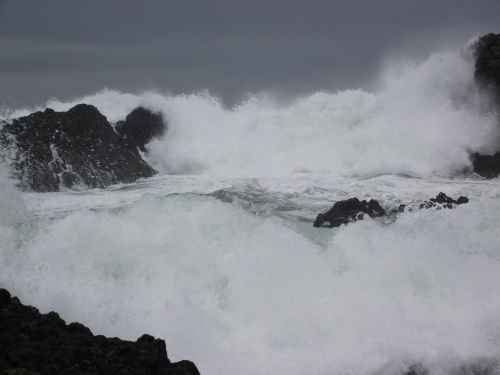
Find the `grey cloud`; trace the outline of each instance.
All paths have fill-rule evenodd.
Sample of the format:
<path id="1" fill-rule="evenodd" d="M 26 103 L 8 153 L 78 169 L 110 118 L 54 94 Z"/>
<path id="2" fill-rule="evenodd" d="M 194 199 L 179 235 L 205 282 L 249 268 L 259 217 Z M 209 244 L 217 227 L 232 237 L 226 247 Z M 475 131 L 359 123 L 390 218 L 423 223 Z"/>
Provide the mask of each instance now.
<path id="1" fill-rule="evenodd" d="M 386 55 L 403 51 L 418 58 L 450 43 L 458 45 L 474 34 L 500 30 L 500 3 L 496 0 L 425 0 L 421 1 L 407 0 L 303 0 L 246 1 L 232 0 L 144 0 L 91 0 L 76 2 L 64 0 L 41 1 L 35 0 L 0 0 L 0 103 L 16 106 L 40 102 L 52 96 L 64 98 L 85 94 L 106 87 L 132 91 L 154 88 L 176 92 L 185 92 L 205 88 L 212 90 L 231 104 L 248 91 L 275 90 L 292 95 L 319 89 L 331 90 L 370 85 Z"/>

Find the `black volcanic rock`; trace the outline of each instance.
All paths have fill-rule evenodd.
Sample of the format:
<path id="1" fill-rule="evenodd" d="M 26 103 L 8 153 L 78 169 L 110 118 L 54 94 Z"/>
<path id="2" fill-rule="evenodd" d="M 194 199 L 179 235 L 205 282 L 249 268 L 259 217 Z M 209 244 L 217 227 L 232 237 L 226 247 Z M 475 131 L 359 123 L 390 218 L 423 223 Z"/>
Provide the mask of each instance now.
<path id="1" fill-rule="evenodd" d="M 167 129 L 167 125 L 160 113 L 154 113 L 143 107 L 138 107 L 128 114 L 125 120 L 117 123 L 116 128 L 117 132 L 123 137 L 126 142 L 133 146 L 138 147 L 141 151 L 146 152 L 145 145 L 150 142 L 154 138 L 163 135 Z"/>
<path id="2" fill-rule="evenodd" d="M 102 188 L 118 182 L 131 182 L 139 178 L 152 176 L 156 173 L 141 157 L 136 148 L 124 141 L 113 129 L 105 117 L 92 105 L 79 104 L 66 112 L 59 112 L 49 109 L 16 119 L 9 123 L 5 123 L 0 130 L 0 144 L 13 155 L 11 166 L 13 176 L 17 178 L 22 189 L 36 191 L 57 191 L 63 188 L 82 186 L 93 188 Z"/>
<path id="3" fill-rule="evenodd" d="M 135 342 L 121 340 L 117 338 L 107 338 L 103 336 L 94 336 L 88 328 L 79 323 L 66 324 L 57 313 L 40 314 L 36 308 L 23 305 L 17 298 L 13 297 L 4 289 L 0 289 L 0 374 L 21 375 L 56 375 L 60 374 L 85 375 L 200 375 L 193 362 L 185 361 L 171 363 L 167 356 L 165 341 L 144 334 Z"/>
<path id="4" fill-rule="evenodd" d="M 476 60 L 475 63 L 475 79 L 480 88 L 481 88 L 489 94 L 495 111 L 500 114 L 500 34 L 488 34 L 481 37 L 476 44 L 475 49 Z M 500 175 L 500 152 L 493 155 L 481 155 L 477 153 L 472 154 L 473 171 L 482 176 L 488 178 L 494 178 Z M 500 144 L 497 148 L 500 150 Z"/>
<path id="5" fill-rule="evenodd" d="M 500 88 L 500 34 L 495 34 L 491 33 L 479 38 L 475 46 L 475 53 L 476 57 L 475 66 L 475 79 L 480 85 L 485 86 L 496 91 L 497 95 Z"/>
<path id="6" fill-rule="evenodd" d="M 326 227 L 328 228 L 337 227 L 343 224 L 347 224 L 358 220 L 362 220 L 365 213 L 372 218 L 377 217 L 385 216 L 386 212 L 377 201 L 372 199 L 368 202 L 365 200 L 361 201 L 357 198 L 351 198 L 346 200 L 336 202 L 330 210 L 323 214 L 319 213 L 313 224 L 316 227 Z"/>
<path id="7" fill-rule="evenodd" d="M 417 207 L 420 209 L 426 208 L 424 209 L 434 208 L 438 209 L 445 208 L 451 209 L 458 205 L 464 204 L 469 202 L 468 198 L 464 196 L 461 196 L 456 200 L 448 196 L 444 192 L 440 192 L 436 197 L 422 203 Z"/>
<path id="8" fill-rule="evenodd" d="M 313 224 L 314 227 L 322 227 L 329 228 L 338 227 L 343 224 L 347 224 L 364 219 L 365 214 L 372 218 L 381 217 L 392 217 L 393 219 L 400 213 L 407 211 L 411 212 L 417 209 L 434 209 L 439 210 L 443 208 L 451 209 L 462 204 L 468 203 L 469 199 L 465 196 L 461 196 L 456 200 L 448 196 L 445 193 L 441 192 L 435 197 L 417 204 L 402 204 L 396 208 L 392 208 L 386 211 L 378 201 L 372 199 L 368 202 L 365 200 L 361 201 L 357 198 L 352 198 L 345 200 L 336 202 L 328 212 L 318 214 Z"/>
<path id="9" fill-rule="evenodd" d="M 481 155 L 475 152 L 472 156 L 472 163 L 474 172 L 483 177 L 490 178 L 494 178 L 500 176 L 500 152 L 495 153 L 497 154 L 491 155 Z"/>

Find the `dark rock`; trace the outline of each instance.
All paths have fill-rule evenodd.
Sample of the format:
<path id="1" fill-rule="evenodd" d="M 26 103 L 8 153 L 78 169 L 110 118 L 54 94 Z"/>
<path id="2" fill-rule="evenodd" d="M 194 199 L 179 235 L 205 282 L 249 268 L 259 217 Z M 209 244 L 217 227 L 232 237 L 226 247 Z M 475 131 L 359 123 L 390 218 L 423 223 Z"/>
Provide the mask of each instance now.
<path id="1" fill-rule="evenodd" d="M 458 205 L 464 204 L 469 202 L 468 198 L 464 196 L 461 196 L 456 200 L 448 196 L 444 192 L 440 192 L 436 197 L 422 203 L 418 208 L 426 208 L 424 209 L 434 208 L 438 209 L 445 208 L 451 209 Z"/>
<path id="2" fill-rule="evenodd" d="M 475 46 L 475 53 L 476 57 L 475 68 L 475 77 L 476 83 L 490 96 L 491 104 L 495 112 L 500 113 L 500 34 L 488 34 L 480 38 Z M 500 152 L 490 155 L 481 155 L 475 152 L 471 155 L 473 171 L 479 175 L 486 178 L 494 178 L 500 176 Z M 500 150 L 500 144 L 497 148 Z"/>
<path id="3" fill-rule="evenodd" d="M 165 342 L 148 335 L 143 335 L 135 342 L 100 336 L 94 336 L 88 328 L 79 323 L 66 324 L 57 313 L 41 314 L 34 307 L 22 305 L 18 298 L 12 297 L 5 289 L 0 289 L 0 374 L 39 375 L 59 374 L 90 375 L 124 374 L 137 375 L 200 375 L 193 362 L 183 361 L 172 363 L 168 360 Z"/>
<path id="4" fill-rule="evenodd" d="M 329 228 L 336 227 L 363 219 L 365 214 L 372 218 L 381 217 L 386 217 L 395 219 L 395 216 L 406 211 L 410 212 L 416 209 L 434 209 L 439 210 L 443 208 L 451 209 L 462 204 L 468 203 L 469 199 L 465 196 L 461 196 L 456 200 L 448 196 L 441 191 L 436 197 L 416 204 L 402 204 L 397 207 L 386 210 L 380 205 L 378 201 L 372 199 L 368 202 L 365 200 L 361 201 L 357 198 L 349 198 L 351 199 L 336 202 L 328 212 L 318 214 L 313 224 L 316 227 L 324 227 Z"/>
<path id="5" fill-rule="evenodd" d="M 11 300 L 11 296 L 9 292 L 8 291 L 4 289 L 0 289 L 0 308 L 5 306 L 9 305 Z"/>
<path id="6" fill-rule="evenodd" d="M 445 193 L 441 192 L 435 197 L 417 204 L 400 205 L 398 209 L 391 209 L 390 212 L 392 215 L 406 211 L 410 212 L 416 209 L 434 209 L 439 210 L 444 208 L 448 209 L 452 209 L 459 205 L 468 203 L 469 199 L 465 196 L 461 196 L 456 200 L 448 196 Z"/>
<path id="7" fill-rule="evenodd" d="M 474 172 L 483 177 L 488 178 L 494 178 L 500 176 L 500 152 L 493 155 L 481 155 L 475 152 L 472 156 L 472 163 Z"/>
<path id="8" fill-rule="evenodd" d="M 152 139 L 163 135 L 167 129 L 167 125 L 160 113 L 154 113 L 147 109 L 142 107 L 138 107 L 128 114 L 125 120 L 118 122 L 115 128 L 127 143 L 139 149 L 144 152 L 146 151 L 145 147 Z"/>
<path id="9" fill-rule="evenodd" d="M 496 91 L 497 95 L 500 88 L 500 34 L 496 34 L 490 33 L 479 38 L 475 46 L 475 55 L 476 59 L 475 64 L 475 80 L 482 86 Z"/>
<path id="10" fill-rule="evenodd" d="M 0 131 L 0 145 L 14 154 L 11 164 L 12 175 L 18 179 L 21 189 L 36 191 L 57 191 L 63 188 L 72 188 L 80 186 L 95 188 L 102 188 L 118 182 L 131 182 L 139 178 L 152 176 L 156 173 L 141 157 L 136 148 L 129 145 L 115 132 L 105 117 L 92 105 L 79 104 L 66 112 L 56 112 L 50 109 L 23 117 L 4 124 Z"/>
<path id="11" fill-rule="evenodd" d="M 328 228 L 337 227 L 343 224 L 347 224 L 358 220 L 362 220 L 365 213 L 372 218 L 386 215 L 386 211 L 382 208 L 378 202 L 372 199 L 368 202 L 365 200 L 361 201 L 357 198 L 349 198 L 351 199 L 336 202 L 330 210 L 323 214 L 319 214 L 313 224 L 316 227 L 326 227 Z"/>

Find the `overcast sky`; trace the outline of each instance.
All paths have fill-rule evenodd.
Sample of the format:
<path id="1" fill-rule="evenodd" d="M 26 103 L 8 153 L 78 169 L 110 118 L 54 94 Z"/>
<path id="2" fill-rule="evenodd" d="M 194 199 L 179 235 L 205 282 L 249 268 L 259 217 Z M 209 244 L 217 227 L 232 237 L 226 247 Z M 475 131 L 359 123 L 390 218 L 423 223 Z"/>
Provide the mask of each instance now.
<path id="1" fill-rule="evenodd" d="M 488 32 L 500 32 L 500 0 L 247 0 L 84 0 L 0 0 L 0 105 L 19 106 L 36 104 L 52 97 L 69 98 L 90 93 L 105 87 L 135 92 L 153 88 L 174 93 L 187 92 L 205 88 L 222 97 L 229 105 L 246 93 L 265 90 L 293 96 L 319 89 L 328 90 L 363 87 L 369 87 L 384 61 L 389 57 L 407 55 L 417 59 L 448 45 L 457 47 L 473 36 Z"/>

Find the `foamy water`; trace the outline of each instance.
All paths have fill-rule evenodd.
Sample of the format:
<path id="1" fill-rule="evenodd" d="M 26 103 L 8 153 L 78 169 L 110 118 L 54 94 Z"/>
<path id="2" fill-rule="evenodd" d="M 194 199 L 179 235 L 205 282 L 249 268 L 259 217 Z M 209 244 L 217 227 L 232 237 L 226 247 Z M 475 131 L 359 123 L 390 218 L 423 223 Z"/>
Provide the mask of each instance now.
<path id="1" fill-rule="evenodd" d="M 382 76 L 379 92 L 372 93 L 361 90 L 355 90 L 332 93 L 320 92 L 285 103 L 266 95 L 254 96 L 231 108 L 227 108 L 216 98 L 207 93 L 172 96 L 153 93 L 134 95 L 107 90 L 69 102 L 51 101 L 45 105 L 58 110 L 66 110 L 78 103 L 94 104 L 112 123 L 124 118 L 138 104 L 162 113 L 169 123 L 168 135 L 163 139 L 154 141 L 148 146 L 150 160 L 162 173 L 177 174 L 201 174 L 219 177 L 255 177 L 288 176 L 295 173 L 318 173 L 343 176 L 371 176 L 379 174 L 396 173 L 415 175 L 453 175 L 470 165 L 469 156 L 470 151 L 492 152 L 500 140 L 494 115 L 481 106 L 482 101 L 473 84 L 473 64 L 460 53 L 437 53 L 420 64 L 400 64 L 388 67 Z M 33 108 L 10 112 L 8 118 L 29 113 Z"/>
<path id="2" fill-rule="evenodd" d="M 171 360 L 192 359 L 204 374 L 398 374 L 413 363 L 423 363 L 434 374 L 453 373 L 459 365 L 478 361 L 498 374 L 500 342 L 500 244 L 500 182 L 458 177 L 457 173 L 469 165 L 469 150 L 491 150 L 497 139 L 494 117 L 484 109 L 472 83 L 472 67 L 457 53 L 436 54 L 423 63 L 388 70 L 378 93 L 357 90 L 334 93 L 318 93 L 287 103 L 257 95 L 230 109 L 208 94 L 172 96 L 149 93 L 135 95 L 106 91 L 70 102 L 53 101 L 47 105 L 61 111 L 80 101 L 96 105 L 111 121 L 119 121 L 138 104 L 163 112 L 169 123 L 167 137 L 149 144 L 149 158 L 161 171 L 160 177 L 94 191 L 22 194 L 16 191 L 4 175 L 0 175 L 0 284 L 43 311 L 57 310 L 65 320 L 85 323 L 96 333 L 134 339 L 146 332 L 166 339 Z M 377 199 L 387 207 L 430 198 L 441 191 L 455 197 L 465 194 L 472 201 L 453 210 L 402 213 L 394 223 L 370 220 L 330 230 L 311 227 L 316 214 L 329 208 L 334 201 L 354 196 Z M 6 118 L 29 112 L 10 111 Z"/>

